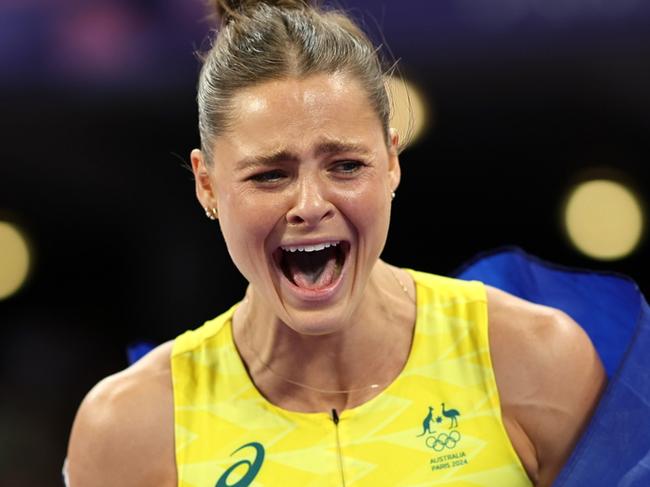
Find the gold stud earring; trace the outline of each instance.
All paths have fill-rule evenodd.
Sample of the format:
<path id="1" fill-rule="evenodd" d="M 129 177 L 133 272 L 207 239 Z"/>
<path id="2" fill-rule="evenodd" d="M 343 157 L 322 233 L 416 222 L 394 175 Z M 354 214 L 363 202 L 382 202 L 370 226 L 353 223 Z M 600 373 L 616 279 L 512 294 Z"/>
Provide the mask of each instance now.
<path id="1" fill-rule="evenodd" d="M 206 217 L 210 219 L 211 220 L 217 220 L 218 216 L 217 210 L 213 207 L 211 208 L 206 208 L 205 211 Z"/>

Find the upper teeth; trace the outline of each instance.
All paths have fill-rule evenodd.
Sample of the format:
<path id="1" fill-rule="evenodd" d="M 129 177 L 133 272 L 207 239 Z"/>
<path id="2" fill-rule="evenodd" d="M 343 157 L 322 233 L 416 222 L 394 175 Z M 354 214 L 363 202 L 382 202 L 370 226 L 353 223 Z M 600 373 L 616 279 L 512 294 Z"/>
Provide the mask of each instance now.
<path id="1" fill-rule="evenodd" d="M 284 246 L 280 247 L 285 251 L 292 252 L 300 251 L 309 252 L 319 251 L 337 245 L 341 242 L 337 241 L 335 242 L 331 242 L 312 245 L 300 246 Z"/>

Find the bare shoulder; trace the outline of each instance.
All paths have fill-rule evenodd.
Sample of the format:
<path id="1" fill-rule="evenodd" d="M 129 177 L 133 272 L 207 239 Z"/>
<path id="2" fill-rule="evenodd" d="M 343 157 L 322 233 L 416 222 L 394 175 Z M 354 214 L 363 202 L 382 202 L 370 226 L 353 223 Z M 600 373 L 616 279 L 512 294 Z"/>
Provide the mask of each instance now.
<path id="1" fill-rule="evenodd" d="M 500 396 L 505 424 L 514 446 L 529 474 L 537 485 L 550 485 L 568 457 L 591 415 L 598 401 L 606 380 L 601 362 L 587 334 L 574 320 L 560 310 L 531 303 L 496 289 L 487 287 L 488 301 L 489 332 L 493 364 Z"/>
<path id="2" fill-rule="evenodd" d="M 80 406 L 72 430 L 68 450 L 67 467 L 70 487 L 106 487 L 110 486 L 135 487 L 155 485 L 163 487 L 176 485 L 173 434 L 173 402 L 170 367 L 171 341 L 158 347 L 132 366 L 99 382 L 87 395 Z"/>

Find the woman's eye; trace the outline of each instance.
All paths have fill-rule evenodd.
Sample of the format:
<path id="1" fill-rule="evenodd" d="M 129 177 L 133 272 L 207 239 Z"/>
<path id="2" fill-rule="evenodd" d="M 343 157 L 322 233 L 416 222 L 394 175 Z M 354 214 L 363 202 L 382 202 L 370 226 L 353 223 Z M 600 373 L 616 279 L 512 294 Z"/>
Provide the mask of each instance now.
<path id="1" fill-rule="evenodd" d="M 280 171 L 276 170 L 271 170 L 273 171 L 268 171 L 251 176 L 250 179 L 256 182 L 263 183 L 267 183 L 276 182 L 283 178 L 284 174 Z"/>
<path id="2" fill-rule="evenodd" d="M 356 161 L 342 161 L 335 166 L 337 171 L 343 173 L 350 174 L 348 173 L 353 173 L 357 171 L 364 165 L 360 162 Z"/>

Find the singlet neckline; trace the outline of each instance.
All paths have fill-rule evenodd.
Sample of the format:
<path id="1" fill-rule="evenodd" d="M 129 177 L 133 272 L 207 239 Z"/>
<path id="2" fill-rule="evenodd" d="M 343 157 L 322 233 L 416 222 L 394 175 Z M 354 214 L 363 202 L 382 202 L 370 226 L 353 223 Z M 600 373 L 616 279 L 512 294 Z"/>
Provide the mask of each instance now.
<path id="1" fill-rule="evenodd" d="M 419 347 L 419 332 L 422 325 L 421 313 L 419 305 L 421 294 L 420 284 L 416 272 L 408 268 L 403 268 L 413 279 L 415 287 L 415 296 L 416 316 L 413 328 L 411 342 L 406 362 L 398 374 L 387 386 L 376 395 L 368 400 L 356 406 L 337 412 L 338 420 L 343 420 L 361 414 L 367 409 L 374 407 L 378 402 L 385 401 L 392 391 L 399 388 L 407 371 L 411 368 Z M 266 407 L 281 415 L 308 420 L 323 419 L 331 420 L 331 408 L 327 411 L 309 412 L 297 411 L 284 408 L 275 404 L 265 397 L 255 384 L 247 369 L 234 341 L 233 324 L 233 315 L 240 303 L 236 303 L 228 312 L 228 317 L 225 324 L 227 333 L 226 339 L 231 350 L 236 356 L 236 366 L 254 391 L 256 398 Z"/>

